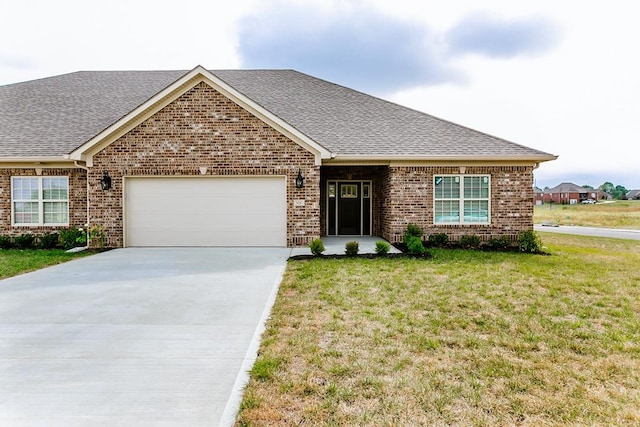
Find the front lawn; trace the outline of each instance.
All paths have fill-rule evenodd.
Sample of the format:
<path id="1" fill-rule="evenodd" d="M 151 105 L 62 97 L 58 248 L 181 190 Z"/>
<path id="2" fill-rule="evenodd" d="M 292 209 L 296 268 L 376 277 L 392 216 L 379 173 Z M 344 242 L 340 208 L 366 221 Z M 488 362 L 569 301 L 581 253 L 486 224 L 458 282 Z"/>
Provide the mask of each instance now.
<path id="1" fill-rule="evenodd" d="M 551 256 L 457 250 L 434 250 L 433 260 L 389 259 L 355 259 L 290 261 L 243 399 L 237 425 L 472 425 L 639 425 L 640 417 L 640 246 L 637 242 L 551 234 L 541 234 Z"/>
<path id="2" fill-rule="evenodd" d="M 91 252 L 67 253 L 61 249 L 39 250 L 27 250 L 10 249 L 6 250 L 0 250 L 0 279 L 43 268 L 47 266 L 54 265 L 91 254 Z"/>

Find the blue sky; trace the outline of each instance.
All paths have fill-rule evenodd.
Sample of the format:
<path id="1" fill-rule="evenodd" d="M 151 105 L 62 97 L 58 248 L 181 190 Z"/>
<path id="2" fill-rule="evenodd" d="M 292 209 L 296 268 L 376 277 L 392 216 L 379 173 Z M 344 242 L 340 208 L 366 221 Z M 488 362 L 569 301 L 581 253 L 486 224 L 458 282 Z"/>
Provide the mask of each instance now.
<path id="1" fill-rule="evenodd" d="M 562 181 L 598 185 L 607 180 L 633 188 L 640 188 L 640 176 L 637 166 L 640 153 L 635 140 L 640 132 L 637 103 L 640 93 L 640 61 L 637 54 L 640 35 L 634 17 L 638 15 L 634 2 L 581 2 L 577 12 L 574 2 L 549 1 L 461 0 L 450 2 L 399 0 L 239 0 L 235 2 L 114 0 L 104 3 L 68 0 L 11 2 L 3 6 L 3 24 L 0 29 L 0 85 L 80 70 L 119 69 L 189 69 L 199 64 L 212 68 L 292 68 L 344 85 L 510 140 L 559 155 L 561 159 L 543 164 L 535 173 L 538 186 L 552 186 Z"/>

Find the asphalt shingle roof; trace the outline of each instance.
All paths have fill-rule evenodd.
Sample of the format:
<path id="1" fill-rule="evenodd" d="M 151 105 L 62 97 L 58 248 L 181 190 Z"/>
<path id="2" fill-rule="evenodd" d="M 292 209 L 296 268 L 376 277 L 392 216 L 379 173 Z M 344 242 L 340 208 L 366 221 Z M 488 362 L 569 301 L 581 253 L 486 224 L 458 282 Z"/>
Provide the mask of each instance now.
<path id="1" fill-rule="evenodd" d="M 551 158 L 550 154 L 520 145 L 437 118 L 433 116 L 292 70 L 221 70 L 211 72 L 226 83 L 338 156 L 379 156 L 383 157 L 406 156 L 445 157 L 467 156 L 529 158 Z M 92 72 L 78 72 L 0 87 L 0 157 L 59 156 L 69 153 L 146 101 L 184 75 L 187 71 L 96 71 Z"/>

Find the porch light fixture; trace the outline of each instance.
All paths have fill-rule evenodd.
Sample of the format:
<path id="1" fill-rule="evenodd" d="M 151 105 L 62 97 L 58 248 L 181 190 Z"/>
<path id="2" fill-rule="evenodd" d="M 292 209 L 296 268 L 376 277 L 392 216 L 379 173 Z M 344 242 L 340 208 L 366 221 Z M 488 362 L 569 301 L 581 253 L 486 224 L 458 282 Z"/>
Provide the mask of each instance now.
<path id="1" fill-rule="evenodd" d="M 112 180 L 107 171 L 105 171 L 104 170 L 102 179 L 100 181 L 101 186 L 102 190 L 106 191 L 111 189 L 112 187 Z"/>
<path id="2" fill-rule="evenodd" d="M 301 174 L 301 170 L 299 168 L 298 174 L 295 180 L 296 189 L 297 188 L 302 188 L 304 185 L 304 178 Z"/>

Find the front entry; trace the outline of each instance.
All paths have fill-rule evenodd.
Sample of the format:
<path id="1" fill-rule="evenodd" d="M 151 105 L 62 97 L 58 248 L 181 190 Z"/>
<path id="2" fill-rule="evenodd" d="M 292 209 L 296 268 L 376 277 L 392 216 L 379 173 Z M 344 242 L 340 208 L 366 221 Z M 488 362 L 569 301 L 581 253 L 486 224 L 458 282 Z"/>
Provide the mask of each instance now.
<path id="1" fill-rule="evenodd" d="M 328 181 L 327 186 L 327 235 L 371 235 L 371 181 Z"/>

